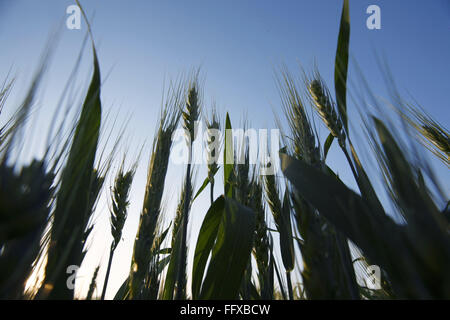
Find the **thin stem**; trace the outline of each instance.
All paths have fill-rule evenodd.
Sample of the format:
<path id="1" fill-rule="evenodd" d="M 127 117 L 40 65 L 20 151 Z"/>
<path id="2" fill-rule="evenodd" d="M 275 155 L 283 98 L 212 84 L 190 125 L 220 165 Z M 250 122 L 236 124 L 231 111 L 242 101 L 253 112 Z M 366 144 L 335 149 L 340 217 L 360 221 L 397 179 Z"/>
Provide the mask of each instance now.
<path id="1" fill-rule="evenodd" d="M 337 234 L 336 237 L 338 252 L 340 256 L 346 283 L 350 294 L 352 299 L 357 300 L 359 299 L 359 294 L 356 281 L 355 276 L 353 272 L 353 265 L 351 262 L 351 257 L 348 246 L 346 238 L 341 235 L 342 234 Z M 344 263 L 348 261 L 348 264 Z"/>
<path id="2" fill-rule="evenodd" d="M 288 290 L 289 300 L 293 300 L 293 294 L 292 283 L 291 278 L 290 271 L 286 271 L 286 275 L 287 281 Z"/>
<path id="3" fill-rule="evenodd" d="M 283 283 L 282 282 L 281 276 L 277 265 L 275 261 L 274 263 L 274 267 L 277 278 L 280 288 L 281 293 L 284 300 L 288 299 L 286 297 L 286 296 Z"/>
<path id="4" fill-rule="evenodd" d="M 214 181 L 210 181 L 210 197 L 211 205 L 213 204 L 214 200 Z"/>
<path id="5" fill-rule="evenodd" d="M 176 291 L 175 300 L 179 300 L 183 299 L 183 294 L 185 287 L 185 282 L 186 252 L 187 230 L 188 220 L 189 202 L 189 198 L 187 194 L 185 194 L 185 199 L 183 211 L 182 226 L 182 235 L 180 259 L 179 264 L 177 278 L 177 287 Z M 186 172 L 185 188 L 186 192 L 191 189 L 190 182 L 191 163 L 192 157 L 192 140 L 189 145 L 189 154 L 187 167 Z"/>
<path id="6" fill-rule="evenodd" d="M 108 264 L 107 270 L 103 287 L 101 296 L 101 300 L 104 300 L 105 298 L 106 291 L 108 282 L 111 269 L 114 252 L 114 248 L 112 247 L 111 247 Z"/>
<path id="7" fill-rule="evenodd" d="M 358 185 L 359 185 L 359 179 L 353 163 L 350 157 L 348 151 L 344 148 L 346 147 L 341 146 L 341 148 L 344 154 L 345 155 L 348 162 L 352 171 L 354 177 Z"/>

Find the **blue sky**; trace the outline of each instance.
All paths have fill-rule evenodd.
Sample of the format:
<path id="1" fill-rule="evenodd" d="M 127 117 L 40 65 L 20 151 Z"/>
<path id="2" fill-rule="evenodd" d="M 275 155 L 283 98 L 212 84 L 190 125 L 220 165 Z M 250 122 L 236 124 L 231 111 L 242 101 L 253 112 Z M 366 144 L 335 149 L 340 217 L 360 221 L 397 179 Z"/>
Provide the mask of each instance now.
<path id="1" fill-rule="evenodd" d="M 251 0 L 205 1 L 148 1 L 90 0 L 81 2 L 91 20 L 103 78 L 102 97 L 104 113 L 119 114 L 119 120 L 131 114 L 132 118 L 127 130 L 127 145 L 132 154 L 146 139 L 147 143 L 132 191 L 132 203 L 123 244 L 119 245 L 112 272 L 109 294 L 116 290 L 128 271 L 133 239 L 143 195 L 147 161 L 162 96 L 164 79 L 169 80 L 200 65 L 204 79 L 205 109 L 209 108 L 214 99 L 222 115 L 227 110 L 235 127 L 246 113 L 251 126 L 255 128 L 275 128 L 273 113 L 281 117 L 280 99 L 275 83 L 274 72 L 284 63 L 294 75 L 299 75 L 299 64 L 310 72 L 315 63 L 331 90 L 333 86 L 333 69 L 342 1 L 317 0 L 313 1 L 261 1 Z M 350 2 L 351 27 L 349 80 L 354 91 L 361 87 L 357 74 L 362 73 L 376 95 L 386 97 L 387 93 L 376 55 L 384 56 L 402 95 L 416 99 L 428 113 L 448 128 L 450 120 L 449 100 L 450 84 L 447 77 L 450 73 L 450 6 L 447 1 L 379 0 L 354 0 Z M 59 39 L 38 99 L 40 128 L 48 128 L 52 113 L 78 55 L 87 29 L 83 20 L 81 30 L 69 30 L 65 27 L 66 7 L 74 4 L 74 0 L 0 0 L 0 81 L 6 78 L 9 71 L 18 78 L 5 112 L 13 112 L 30 80 L 30 75 L 37 67 L 41 53 L 51 33 L 59 32 Z M 90 255 L 91 268 L 86 271 L 86 279 L 93 266 L 106 259 L 109 237 L 107 213 L 99 216 L 96 233 L 108 241 L 93 244 L 95 254 Z M 169 208 L 177 201 L 183 168 L 172 166 L 169 171 L 165 200 Z M 344 182 L 354 185 L 339 149 L 334 146 L 330 152 L 330 165 L 339 172 Z M 91 51 L 86 50 L 75 87 L 82 93 L 92 69 Z M 381 30 L 366 29 L 366 9 L 371 3 L 381 7 Z M 206 194 L 194 203 L 191 233 L 195 235 L 207 207 L 208 199 Z M 443 182 L 450 179 L 449 170 L 432 161 Z M 205 176 L 204 167 L 198 167 L 197 187 Z M 39 152 L 39 141 L 43 131 L 34 137 L 34 151 Z M 357 115 L 355 105 L 350 102 L 350 118 Z M 356 121 L 351 125 L 357 137 L 360 123 Z M 320 131 L 322 138 L 326 138 L 326 129 Z M 448 182 L 444 188 L 449 193 Z"/>

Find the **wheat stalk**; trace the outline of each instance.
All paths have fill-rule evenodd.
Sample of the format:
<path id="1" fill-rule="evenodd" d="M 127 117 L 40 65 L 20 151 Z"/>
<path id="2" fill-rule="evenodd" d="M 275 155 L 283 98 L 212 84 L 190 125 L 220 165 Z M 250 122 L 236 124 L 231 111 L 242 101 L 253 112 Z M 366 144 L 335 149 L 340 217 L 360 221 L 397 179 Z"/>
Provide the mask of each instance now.
<path id="1" fill-rule="evenodd" d="M 100 266 L 97 266 L 94 271 L 89 288 L 86 298 L 86 300 L 92 300 L 93 295 L 95 290 L 96 290 L 97 284 L 97 279 Z"/>
<path id="2" fill-rule="evenodd" d="M 400 116 L 408 124 L 416 131 L 422 144 L 438 158 L 448 166 L 450 167 L 450 134 L 448 130 L 437 121 L 430 116 L 421 106 L 415 106 L 407 103 L 403 103 L 398 106 L 391 106 Z"/>
<path id="3" fill-rule="evenodd" d="M 181 222 L 181 233 L 182 231 L 180 259 L 178 266 L 176 285 L 176 290 L 175 299 L 179 300 L 185 298 L 186 280 L 187 247 L 187 230 L 189 217 L 190 201 L 192 194 L 191 168 L 192 154 L 192 145 L 196 135 L 195 128 L 195 123 L 198 119 L 201 111 L 201 97 L 198 78 L 198 71 L 193 76 L 189 84 L 186 105 L 186 111 L 182 112 L 184 123 L 184 128 L 189 135 L 188 140 L 189 158 L 186 170 L 185 186 L 184 187 L 186 199 L 184 200 L 183 215 Z"/>
<path id="4" fill-rule="evenodd" d="M 277 229 L 280 234 L 280 247 L 282 255 L 283 264 L 285 268 L 288 288 L 289 299 L 292 300 L 293 296 L 291 276 L 290 274 L 294 267 L 295 261 L 290 216 L 289 192 L 287 187 L 283 199 L 283 203 L 281 202 L 281 198 L 279 187 L 277 183 L 275 175 L 264 175 L 264 183 L 267 202 L 272 213 Z"/>
<path id="5" fill-rule="evenodd" d="M 258 278 L 260 289 L 260 295 L 261 299 L 273 299 L 273 273 L 271 278 L 269 262 L 270 241 L 268 234 L 268 229 L 266 221 L 265 208 L 263 200 L 263 192 L 262 187 L 257 175 L 255 173 L 250 184 L 250 201 L 249 206 L 254 210 L 256 218 L 256 226 L 253 252 L 256 262 L 258 270 Z"/>
<path id="6" fill-rule="evenodd" d="M 167 95 L 167 99 L 163 109 L 157 133 L 153 143 L 152 153 L 148 169 L 146 189 L 145 191 L 144 202 L 134 246 L 129 285 L 129 298 L 131 299 L 140 297 L 149 268 L 151 257 L 151 249 L 154 245 L 155 233 L 157 228 L 164 185 L 172 142 L 172 136 L 175 130 L 179 120 L 181 101 L 183 86 L 179 83 L 170 87 Z"/>
<path id="7" fill-rule="evenodd" d="M 115 179 L 114 187 L 111 192 L 112 208 L 110 218 L 111 233 L 113 238 L 113 241 L 111 245 L 108 264 L 101 296 L 101 300 L 104 300 L 108 283 L 114 252 L 120 242 L 124 225 L 127 218 L 127 210 L 129 203 L 128 197 L 134 175 L 136 169 L 136 165 L 130 170 L 124 173 L 123 162 Z"/>
<path id="8" fill-rule="evenodd" d="M 447 156 L 447 160 L 450 161 L 450 135 L 438 126 L 426 125 L 422 125 L 422 132 L 423 136 L 427 139 L 438 149 Z"/>
<path id="9" fill-rule="evenodd" d="M 218 146 L 218 142 L 214 140 L 219 138 L 213 134 L 214 132 L 218 133 L 220 129 L 220 120 L 215 107 L 213 105 L 210 120 L 206 119 L 207 133 L 207 148 L 208 152 L 207 156 L 208 178 L 210 185 L 210 197 L 211 205 L 214 201 L 214 184 L 215 182 L 214 177 L 217 172 L 219 168 L 217 162 L 218 157 L 220 150 L 217 148 L 213 149 L 209 146 L 213 145 Z"/>
<path id="10" fill-rule="evenodd" d="M 319 165 L 321 162 L 320 149 L 316 142 L 315 133 L 311 125 L 295 81 L 290 73 L 285 68 L 277 79 L 278 88 L 280 93 L 282 108 L 287 120 L 290 131 L 290 138 L 288 141 L 288 145 L 297 157 L 310 164 Z"/>
<path id="11" fill-rule="evenodd" d="M 304 267 L 302 273 L 303 283 L 307 297 L 313 299 L 328 297 L 328 298 L 347 297 L 346 293 L 336 291 L 337 284 L 342 278 L 341 258 L 336 253 L 338 249 L 334 228 L 322 217 L 317 213 L 316 209 L 299 196 L 293 191 L 287 191 L 291 194 L 297 227 L 302 239 L 299 243 L 302 255 Z M 281 89 L 283 108 L 291 130 L 290 135 L 293 140 L 290 145 L 290 150 L 296 158 L 316 167 L 320 170 L 324 170 L 324 162 L 321 156 L 319 149 L 316 145 L 316 134 L 311 125 L 311 121 L 306 111 L 296 84 L 288 72 L 284 71 L 283 76 L 284 82 L 281 83 Z M 305 83 L 309 84 L 307 88 L 315 108 L 330 130 L 340 140 L 341 147 L 345 146 L 345 137 L 341 121 L 337 115 L 327 90 L 323 83 L 318 81 L 309 82 L 305 75 Z M 336 279 L 339 274 L 339 280 Z"/>
<path id="12" fill-rule="evenodd" d="M 343 129 L 343 125 L 342 121 L 338 115 L 335 108 L 333 104 L 328 90 L 321 79 L 312 80 L 308 88 L 313 100 L 318 113 L 330 131 L 333 136 L 337 138 L 341 147 L 345 147 L 345 134 Z"/>

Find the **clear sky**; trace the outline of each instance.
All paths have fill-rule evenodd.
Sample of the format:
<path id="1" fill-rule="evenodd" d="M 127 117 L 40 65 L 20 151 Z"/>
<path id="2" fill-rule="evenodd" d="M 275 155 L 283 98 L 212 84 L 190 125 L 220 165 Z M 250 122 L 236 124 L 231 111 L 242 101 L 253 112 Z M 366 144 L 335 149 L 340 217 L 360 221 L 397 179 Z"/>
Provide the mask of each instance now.
<path id="1" fill-rule="evenodd" d="M 246 114 L 252 128 L 275 128 L 273 113 L 281 117 L 280 100 L 273 74 L 284 62 L 295 75 L 299 75 L 299 64 L 310 72 L 315 63 L 331 90 L 333 86 L 333 69 L 342 1 L 320 0 L 308 1 L 222 0 L 208 1 L 86 0 L 81 2 L 91 20 L 103 78 L 102 97 L 104 113 L 119 114 L 119 122 L 128 115 L 132 116 L 127 132 L 127 148 L 135 154 L 142 143 L 147 141 L 132 191 L 132 203 L 123 242 L 118 248 L 113 266 L 108 296 L 116 290 L 127 273 L 144 190 L 147 161 L 160 106 L 164 83 L 200 65 L 204 79 L 205 109 L 215 100 L 222 118 L 227 110 L 235 127 Z M 385 56 L 401 94 L 408 98 L 409 93 L 432 116 L 448 128 L 450 123 L 449 93 L 450 89 L 450 4 L 444 0 L 424 1 L 414 0 L 350 0 L 351 29 L 349 82 L 358 90 L 358 73 L 363 73 L 375 95 L 386 96 L 385 82 L 375 55 Z M 37 68 L 41 54 L 51 34 L 59 31 L 59 37 L 39 98 L 39 128 L 47 128 L 60 95 L 78 56 L 87 30 L 84 20 L 80 30 L 68 30 L 65 25 L 66 9 L 74 0 L 0 0 L 0 82 L 9 74 L 18 78 L 4 113 L 9 114 L 18 103 L 29 83 L 31 74 Z M 89 255 L 90 266 L 84 273 L 87 280 L 83 290 L 87 289 L 92 269 L 101 261 L 106 262 L 110 240 L 107 211 L 97 217 L 96 235 L 107 240 L 93 244 L 94 254 Z M 167 181 L 165 199 L 169 213 L 177 201 L 184 167 L 171 166 Z M 330 152 L 330 166 L 338 171 L 345 182 L 354 185 L 339 150 L 334 146 Z M 208 197 L 205 193 L 193 206 L 191 233 L 195 236 L 208 204 Z M 366 26 L 366 8 L 373 3 L 381 7 L 381 30 L 369 30 Z M 76 89 L 84 90 L 92 68 L 91 52 L 86 50 L 80 69 Z M 45 129 L 34 136 L 33 152 L 39 152 L 46 133 Z M 449 171 L 433 162 L 442 180 L 450 180 Z M 198 167 L 197 187 L 205 177 L 204 167 Z M 358 116 L 350 99 L 350 118 Z M 354 122 L 352 128 L 358 137 L 359 122 Z M 326 130 L 321 128 L 321 137 L 326 138 Z M 445 183 L 445 191 L 449 194 L 449 184 Z M 106 271 L 102 268 L 100 274 L 100 280 Z"/>

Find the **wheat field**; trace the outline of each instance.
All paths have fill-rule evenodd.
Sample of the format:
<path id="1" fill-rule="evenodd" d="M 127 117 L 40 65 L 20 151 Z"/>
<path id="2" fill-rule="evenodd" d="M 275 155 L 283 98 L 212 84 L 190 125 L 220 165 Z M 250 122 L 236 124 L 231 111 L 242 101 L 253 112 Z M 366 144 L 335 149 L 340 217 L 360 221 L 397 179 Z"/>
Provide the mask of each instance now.
<path id="1" fill-rule="evenodd" d="M 230 113 L 220 114 L 214 106 L 205 102 L 200 68 L 171 82 L 164 94 L 164 101 L 157 119 L 149 119 L 158 126 L 150 146 L 150 159 L 138 156 L 130 162 L 126 154 L 120 155 L 121 137 L 110 137 L 102 128 L 106 115 L 102 113 L 101 72 L 94 41 L 90 44 L 92 48 L 93 74 L 70 133 L 62 133 L 63 124 L 56 124 L 44 155 L 24 164 L 15 161 L 15 156 L 28 136 L 23 126 L 34 116 L 32 108 L 48 59 L 43 59 L 22 102 L 0 129 L 0 299 L 105 300 L 113 263 L 127 263 L 129 275 L 114 295 L 115 300 L 141 299 L 158 300 L 210 300 L 233 299 L 251 300 L 348 299 L 450 299 L 450 276 L 449 197 L 442 189 L 431 167 L 416 156 L 427 150 L 446 168 L 450 168 L 450 135 L 448 130 L 419 107 L 407 103 L 395 106 L 395 113 L 411 134 L 406 137 L 420 149 L 411 148 L 390 120 L 367 112 L 361 114 L 366 136 L 362 141 L 354 136 L 350 129 L 353 119 L 347 114 L 350 21 L 348 0 L 344 0 L 336 48 L 333 88 L 329 87 L 317 70 L 296 77 L 296 72 L 283 67 L 278 71 L 276 83 L 280 94 L 279 106 L 287 126 L 280 127 L 279 174 L 262 174 L 268 165 L 266 154 L 261 154 L 257 163 L 252 162 L 249 144 L 244 140 L 236 142 L 224 134 L 218 148 L 208 148 L 217 138 L 213 132 L 234 129 Z M 176 130 L 184 129 L 188 161 L 193 159 L 193 142 L 200 138 L 194 123 L 204 122 L 207 129 L 207 177 L 197 176 L 196 166 L 187 161 L 182 178 L 175 212 L 168 212 L 163 196 L 169 182 L 166 178 Z M 95 267 L 86 296 L 76 295 L 73 287 L 68 284 L 68 267 L 82 265 L 89 248 L 88 241 L 104 241 L 104 235 L 92 233 L 95 223 L 94 214 L 100 206 L 107 206 L 110 223 L 110 242 L 105 277 L 99 278 L 100 265 Z M 147 167 L 145 192 L 130 261 L 113 260 L 115 252 L 120 244 L 132 197 L 130 192 L 139 164 Z M 333 143 L 340 149 L 358 189 L 349 188 L 329 165 L 327 155 Z M 208 194 L 208 208 L 198 233 L 189 233 L 192 205 L 202 193 Z M 367 150 L 375 160 L 383 183 L 381 192 L 388 194 L 388 205 L 372 180 L 358 150 Z M 0 113 L 8 99 L 15 80 L 9 80 L 0 87 Z M 329 137 L 323 142 L 317 133 L 313 115 L 322 121 Z M 105 154 L 102 139 L 113 141 L 114 148 Z M 188 252 L 193 252 L 193 261 L 189 260 Z"/>

